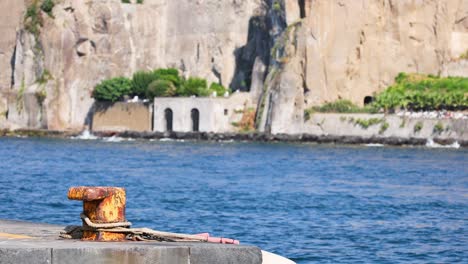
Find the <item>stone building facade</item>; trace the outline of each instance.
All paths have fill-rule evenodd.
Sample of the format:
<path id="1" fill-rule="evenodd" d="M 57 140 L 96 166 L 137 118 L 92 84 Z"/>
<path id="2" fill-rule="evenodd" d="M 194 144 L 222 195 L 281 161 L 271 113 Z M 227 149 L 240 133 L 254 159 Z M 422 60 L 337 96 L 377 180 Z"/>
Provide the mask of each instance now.
<path id="1" fill-rule="evenodd" d="M 235 132 L 237 129 L 233 124 L 240 121 L 243 113 L 245 109 L 253 105 L 249 93 L 235 93 L 228 98 L 198 98 L 194 97 L 186 98 L 154 98 L 153 131 L 160 132 L 215 132 L 219 133 L 226 132 Z"/>

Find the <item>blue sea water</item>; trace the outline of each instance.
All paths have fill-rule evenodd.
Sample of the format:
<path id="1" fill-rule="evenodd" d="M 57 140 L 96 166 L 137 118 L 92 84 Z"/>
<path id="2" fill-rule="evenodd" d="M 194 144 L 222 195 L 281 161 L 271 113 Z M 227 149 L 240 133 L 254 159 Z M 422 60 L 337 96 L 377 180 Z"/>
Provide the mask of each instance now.
<path id="1" fill-rule="evenodd" d="M 81 202 L 66 200 L 67 191 L 70 186 L 85 185 L 121 186 L 127 188 L 127 218 L 137 227 L 148 227 L 159 230 L 189 233 L 209 232 L 213 235 L 239 239 L 241 243 L 257 245 L 263 249 L 285 256 L 299 263 L 468 263 L 468 151 L 464 149 L 454 150 L 418 148 L 375 148 L 359 146 L 346 146 L 270 143 L 153 142 L 145 141 L 118 142 L 48 139 L 22 139 L 0 138 L 0 218 L 63 224 L 80 224 Z"/>

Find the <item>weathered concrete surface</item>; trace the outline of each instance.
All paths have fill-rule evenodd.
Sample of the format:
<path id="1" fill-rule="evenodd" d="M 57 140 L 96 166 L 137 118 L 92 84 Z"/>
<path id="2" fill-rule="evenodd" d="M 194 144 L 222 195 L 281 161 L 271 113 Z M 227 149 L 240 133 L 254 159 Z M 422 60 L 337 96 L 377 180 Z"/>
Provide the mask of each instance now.
<path id="1" fill-rule="evenodd" d="M 4 264 L 39 263 L 46 263 L 50 264 L 61 263 L 163 263 L 185 264 L 207 263 L 262 263 L 261 250 L 251 246 L 243 246 L 197 243 L 171 243 L 149 242 L 107 242 L 103 243 L 93 242 L 85 242 L 77 240 L 68 240 L 58 239 L 58 234 L 64 227 L 54 225 L 30 223 L 15 221 L 0 220 L 0 263 Z M 20 234 L 29 236 L 32 238 L 13 238 L 10 234 Z"/>
<path id="2" fill-rule="evenodd" d="M 304 133 L 319 135 L 350 136 L 387 138 L 416 138 L 425 139 L 434 138 L 459 141 L 464 141 L 468 140 L 468 119 L 447 119 L 403 117 L 404 116 L 377 114 L 345 114 L 323 113 L 314 113 L 310 119 L 304 123 Z M 377 120 L 375 124 L 368 127 L 362 127 L 359 123 L 363 121 L 365 122 L 372 119 Z"/>
<path id="3" fill-rule="evenodd" d="M 152 116 L 153 106 L 149 104 L 139 103 L 130 103 L 118 102 L 114 103 L 100 102 L 95 102 L 93 109 L 92 131 L 124 131 L 128 130 L 133 131 L 152 131 Z"/>
<path id="4" fill-rule="evenodd" d="M 126 131 L 120 132 L 110 131 L 94 132 L 93 134 L 96 138 L 116 137 L 146 140 L 158 140 L 165 141 L 169 139 L 182 141 L 189 140 L 197 141 L 201 140 L 218 142 L 231 141 L 240 141 L 244 142 L 248 141 L 257 142 L 279 142 L 341 144 L 381 144 L 393 146 L 413 146 L 426 145 L 429 138 L 415 137 L 376 136 L 360 136 L 304 133 L 294 134 L 272 134 L 257 132 L 231 133 L 190 132 L 174 132 L 170 133 L 164 132 L 140 132 Z M 0 130 L 0 136 L 15 137 L 39 137 L 60 138 L 64 139 L 78 136 L 78 134 L 60 131 L 40 130 L 17 130 L 13 131 L 5 130 Z M 461 147 L 468 148 L 468 140 L 449 138 L 439 138 L 437 134 L 432 139 L 434 142 L 442 145 L 453 145 L 456 141 Z"/>
<path id="5" fill-rule="evenodd" d="M 441 75 L 445 77 L 452 76 L 463 76 L 468 77 L 468 59 L 463 59 L 465 60 L 455 60 L 448 63 L 444 65 Z M 468 44 L 468 39 L 467 42 Z"/>

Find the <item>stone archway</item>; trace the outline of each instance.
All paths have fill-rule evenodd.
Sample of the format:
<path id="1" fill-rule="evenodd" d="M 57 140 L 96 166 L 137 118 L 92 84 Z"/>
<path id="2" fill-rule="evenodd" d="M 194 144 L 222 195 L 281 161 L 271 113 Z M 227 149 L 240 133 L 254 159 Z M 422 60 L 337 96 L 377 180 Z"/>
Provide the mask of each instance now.
<path id="1" fill-rule="evenodd" d="M 173 131 L 173 112 L 170 108 L 166 108 L 164 112 L 165 116 L 166 126 L 166 131 L 171 132 Z"/>
<path id="2" fill-rule="evenodd" d="M 195 108 L 191 110 L 192 129 L 193 132 L 199 132 L 199 128 L 200 114 L 198 109 Z"/>

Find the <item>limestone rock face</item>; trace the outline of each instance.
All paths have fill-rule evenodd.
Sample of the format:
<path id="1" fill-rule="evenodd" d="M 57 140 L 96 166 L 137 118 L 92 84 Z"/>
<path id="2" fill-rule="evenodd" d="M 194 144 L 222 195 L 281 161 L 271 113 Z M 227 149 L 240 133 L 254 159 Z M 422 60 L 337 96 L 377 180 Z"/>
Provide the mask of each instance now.
<path id="1" fill-rule="evenodd" d="M 468 50 L 468 0 L 423 1 L 403 0 L 370 1 L 366 0 L 319 0 L 311 1 L 305 0 L 304 4 L 306 9 L 299 24 L 293 25 L 293 19 L 288 19 L 288 28 L 298 27 L 297 33 L 284 45 L 295 50 L 283 58 L 274 58 L 282 63 L 279 76 L 266 85 L 271 87 L 265 97 L 273 99 L 268 109 L 264 129 L 273 133 L 296 133 L 301 131 L 302 123 L 300 117 L 306 107 L 340 99 L 349 99 L 362 106 L 364 96 L 370 96 L 393 83 L 394 77 L 400 72 L 415 72 L 438 75 L 447 72 L 466 75 L 466 63 L 453 63 L 460 55 Z"/>
<path id="2" fill-rule="evenodd" d="M 421 1 L 399 0 L 375 1 L 357 0 L 337 1 L 312 1 L 310 15 L 305 22 L 310 37 L 306 48 L 307 66 L 307 80 L 311 89 L 307 103 L 313 103 L 334 100 L 340 97 L 349 98 L 358 103 L 362 103 L 364 97 L 382 89 L 392 83 L 397 72 L 417 72 L 431 74 L 439 74 L 444 64 L 468 49 L 468 0 Z"/>
<path id="3" fill-rule="evenodd" d="M 38 39 L 21 28 L 23 13 L 16 14 L 18 32 L 13 26 L 9 35 L 7 51 L 12 53 L 16 38 L 16 51 L 12 89 L 8 83 L 11 77 L 1 75 L 2 89 L 10 89 L 14 94 L 8 102 L 8 110 L 13 127 L 42 127 L 53 129 L 81 129 L 87 121 L 92 104 L 91 91 L 96 84 L 106 78 L 120 76 L 129 76 L 136 71 L 167 67 L 177 67 L 187 76 L 197 76 L 229 86 L 235 72 L 237 58 L 235 52 L 247 43 L 249 20 L 261 5 L 261 0 L 242 0 L 230 1 L 208 0 L 145 0 L 143 4 L 124 4 L 119 0 L 86 1 L 80 0 L 64 0 L 57 3 L 53 10 L 53 19 L 42 12 L 43 25 Z M 39 116 L 24 110 L 29 107 L 16 107 L 17 104 L 24 104 L 23 94 L 34 94 L 42 93 L 46 95 L 44 102 L 35 102 L 34 108 L 41 108 L 45 116 Z M 8 0 L 14 5 L 13 0 Z"/>
<path id="4" fill-rule="evenodd" d="M 16 32 L 19 28 L 23 17 L 24 7 L 24 1 L 20 0 L 2 0 L 0 15 L 0 30 L 1 34 L 0 41 L 0 63 L 1 67 L 0 76 L 0 89 L 10 88 L 12 79 L 12 67 L 14 57 L 16 38 Z"/>
<path id="5" fill-rule="evenodd" d="M 0 70 L 0 130 L 6 122 L 6 118 L 8 111 L 8 98 L 10 95 L 10 90 L 12 82 L 15 61 L 14 60 L 15 54 L 16 32 L 19 28 L 23 16 L 24 8 L 24 0 L 2 0 L 0 12 Z"/>

